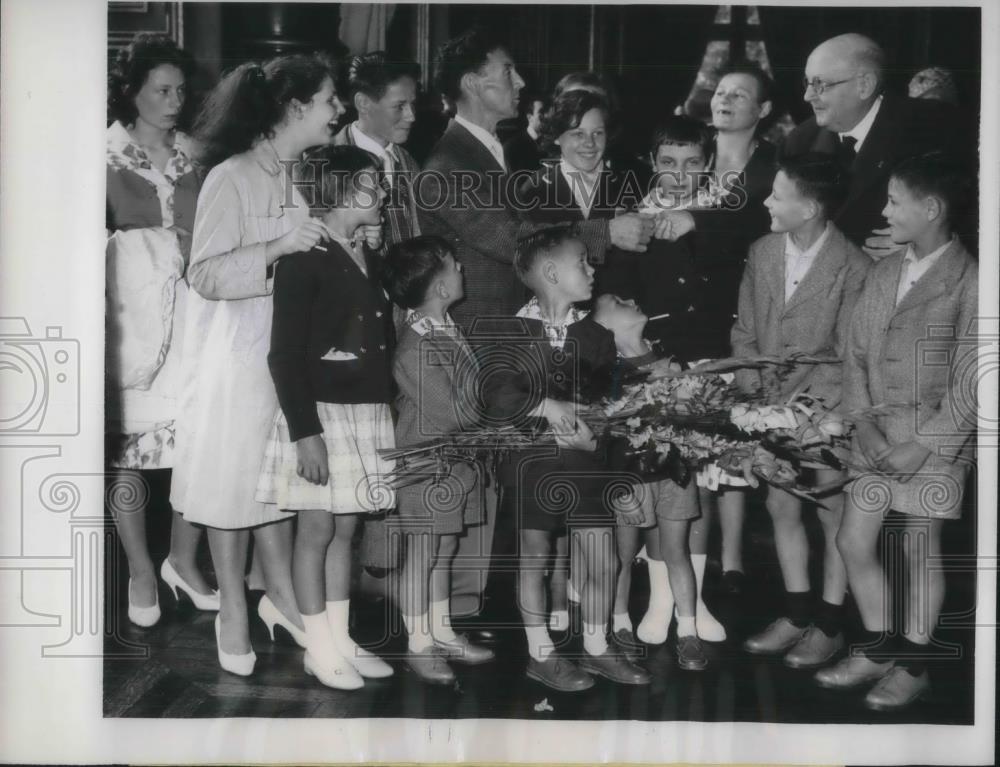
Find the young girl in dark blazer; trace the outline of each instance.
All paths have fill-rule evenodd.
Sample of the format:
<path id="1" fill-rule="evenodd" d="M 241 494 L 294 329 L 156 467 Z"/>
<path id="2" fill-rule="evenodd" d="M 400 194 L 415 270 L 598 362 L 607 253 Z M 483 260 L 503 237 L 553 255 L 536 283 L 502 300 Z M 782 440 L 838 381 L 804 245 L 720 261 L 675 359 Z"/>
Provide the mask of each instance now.
<path id="1" fill-rule="evenodd" d="M 395 495 L 382 478 L 392 467 L 376 451 L 395 446 L 390 408 L 392 312 L 379 281 L 378 263 L 358 240 L 364 226 L 378 224 L 384 193 L 379 185 L 372 156 L 357 147 L 322 146 L 306 154 L 303 177 L 314 178 L 312 208 L 323 210 L 321 220 L 330 238 L 306 252 L 285 256 L 275 270 L 274 317 L 268 362 L 280 405 L 266 452 L 256 499 L 299 514 L 293 559 L 294 590 L 305 629 L 305 671 L 329 686 L 351 690 L 363 686 L 363 677 L 383 677 L 392 674 L 390 665 L 355 645 L 348 632 L 351 543 L 359 515 L 393 507 Z"/>

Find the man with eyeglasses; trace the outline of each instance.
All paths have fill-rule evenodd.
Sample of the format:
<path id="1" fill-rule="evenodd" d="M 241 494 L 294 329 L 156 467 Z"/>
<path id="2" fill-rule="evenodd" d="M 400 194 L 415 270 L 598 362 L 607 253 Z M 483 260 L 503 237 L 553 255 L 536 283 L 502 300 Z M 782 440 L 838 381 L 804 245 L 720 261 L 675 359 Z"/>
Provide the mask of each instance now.
<path id="1" fill-rule="evenodd" d="M 881 212 L 886 203 L 887 185 L 890 170 L 902 158 L 936 149 L 951 149 L 971 143 L 962 139 L 963 130 L 956 111 L 943 104 L 908 98 L 885 90 L 885 53 L 875 41 L 858 34 L 845 34 L 827 40 L 814 49 L 807 60 L 804 84 L 804 99 L 812 108 L 814 115 L 789 133 L 782 148 L 782 155 L 788 157 L 810 152 L 833 154 L 852 174 L 848 198 L 834 218 L 835 225 L 876 260 L 896 249 L 889 238 L 887 226 Z"/>

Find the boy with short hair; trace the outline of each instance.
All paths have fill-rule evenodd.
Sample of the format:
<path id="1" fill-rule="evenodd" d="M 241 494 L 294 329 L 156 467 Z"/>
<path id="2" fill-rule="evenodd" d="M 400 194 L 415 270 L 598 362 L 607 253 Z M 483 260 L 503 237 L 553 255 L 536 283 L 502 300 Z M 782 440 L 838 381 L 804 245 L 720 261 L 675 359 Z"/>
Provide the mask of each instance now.
<path id="1" fill-rule="evenodd" d="M 930 688 L 925 660 L 944 597 L 944 575 L 939 568 L 928 568 L 928 560 L 940 557 L 942 522 L 961 516 L 963 491 L 973 453 L 977 415 L 975 342 L 965 340 L 978 311 L 978 265 L 956 237 L 952 223 L 965 197 L 968 171 L 940 152 L 904 160 L 891 173 L 884 212 L 894 243 L 907 246 L 874 265 L 855 309 L 847 349 L 844 383 L 846 408 L 855 410 L 882 404 L 917 402 L 916 411 L 891 410 L 856 425 L 853 461 L 882 473 L 862 476 L 850 487 L 843 523 L 837 541 L 864 627 L 860 651 L 816 675 L 819 685 L 845 690 L 875 682 L 864 703 L 875 710 L 898 710 L 911 704 Z M 898 511 L 913 545 L 904 546 L 907 620 L 896 636 L 884 636 L 892 629 L 885 574 L 875 550 L 885 511 Z M 872 508 L 873 497 L 886 500 L 879 508 Z"/>
<path id="2" fill-rule="evenodd" d="M 587 671 L 623 684 L 649 684 L 650 674 L 608 646 L 607 631 L 615 574 L 614 535 L 615 515 L 604 497 L 612 480 L 592 433 L 576 411 L 582 387 L 616 362 L 614 335 L 573 305 L 590 299 L 594 280 L 585 245 L 575 235 L 572 227 L 560 226 L 538 231 L 520 243 L 514 264 L 517 274 L 535 296 L 516 314 L 517 330 L 502 337 L 496 350 L 480 347 L 482 388 L 489 420 L 526 426 L 540 417 L 555 431 L 557 446 L 513 451 L 500 466 L 500 480 L 505 488 L 502 513 L 513 514 L 519 534 L 519 607 L 524 621 L 530 659 L 526 675 L 556 690 L 577 691 L 589 688 L 594 683 Z M 556 654 L 546 624 L 545 572 L 554 538 L 568 527 L 585 559 L 586 578 L 581 586 L 584 652 L 578 665 Z"/>
<path id="3" fill-rule="evenodd" d="M 740 289 L 738 317 L 731 334 L 734 356 L 790 355 L 842 356 L 851 315 L 872 260 L 853 244 L 829 221 L 843 198 L 845 182 L 841 169 L 826 157 L 806 156 L 784 161 L 776 174 L 771 196 L 764 202 L 771 217 L 772 233 L 753 243 Z M 847 584 L 845 569 L 835 543 L 842 515 L 843 493 L 825 497 L 817 511 L 825 539 L 822 598 L 817 612 L 813 614 L 808 568 L 809 547 L 799 498 L 770 485 L 765 502 L 774 526 L 775 542 L 785 590 L 785 613 L 760 633 L 747 639 L 743 647 L 753 655 L 783 655 L 786 667 L 811 668 L 826 664 L 844 645 L 841 623 Z M 840 364 L 800 365 L 787 375 L 768 369 L 762 373 L 748 368 L 737 372 L 736 382 L 748 393 L 763 391 L 769 402 L 780 403 L 803 389 L 830 410 L 840 405 L 842 369 Z M 841 472 L 826 469 L 815 471 L 818 485 L 837 480 Z"/>

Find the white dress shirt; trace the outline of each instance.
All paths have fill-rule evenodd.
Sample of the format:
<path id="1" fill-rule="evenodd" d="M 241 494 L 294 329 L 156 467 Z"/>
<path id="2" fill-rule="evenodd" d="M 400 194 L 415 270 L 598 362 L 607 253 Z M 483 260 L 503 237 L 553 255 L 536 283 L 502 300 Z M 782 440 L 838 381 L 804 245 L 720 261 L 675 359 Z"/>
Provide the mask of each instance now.
<path id="1" fill-rule="evenodd" d="M 896 300 L 897 306 L 915 284 L 934 264 L 940 257 L 954 242 L 954 238 L 948 242 L 924 257 L 919 259 L 915 256 L 912 245 L 908 246 L 903 262 Z"/>
<path id="2" fill-rule="evenodd" d="M 394 144 L 390 143 L 383 147 L 380 143 L 363 132 L 360 128 L 358 122 L 355 122 L 349 127 L 356 146 L 378 157 L 382 160 L 384 172 L 390 186 L 394 186 L 394 175 L 396 156 Z"/>
<path id="3" fill-rule="evenodd" d="M 883 100 L 883 96 L 879 95 L 867 113 L 857 125 L 849 131 L 837 134 L 842 142 L 845 137 L 849 136 L 855 139 L 856 143 L 854 147 L 856 153 L 860 151 L 863 144 L 876 118 Z"/>
<path id="4" fill-rule="evenodd" d="M 564 160 L 560 160 L 559 169 L 571 190 L 575 201 L 583 213 L 584 218 L 588 219 L 595 196 L 601 173 L 600 167 L 591 173 L 585 173 L 571 166 Z"/>
<path id="5" fill-rule="evenodd" d="M 814 243 L 804 250 L 800 249 L 793 240 L 791 234 L 786 234 L 784 251 L 785 257 L 785 302 L 789 300 L 814 263 L 830 232 L 831 226 L 828 222 L 823 232 Z"/>
<path id="6" fill-rule="evenodd" d="M 456 115 L 453 119 L 468 130 L 496 159 L 502 168 L 506 171 L 506 165 L 504 157 L 503 148 L 497 137 L 480 126 L 475 124 L 464 118 L 460 115 Z"/>

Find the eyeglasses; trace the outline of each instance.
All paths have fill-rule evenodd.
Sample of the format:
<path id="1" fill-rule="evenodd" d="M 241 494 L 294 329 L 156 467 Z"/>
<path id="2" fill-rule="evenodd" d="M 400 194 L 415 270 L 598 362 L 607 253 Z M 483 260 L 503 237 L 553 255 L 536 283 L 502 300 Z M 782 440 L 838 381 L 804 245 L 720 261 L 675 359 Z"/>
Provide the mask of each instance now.
<path id="1" fill-rule="evenodd" d="M 840 81 L 824 81 L 817 78 L 810 80 L 804 78 L 802 82 L 805 91 L 812 87 L 813 92 L 819 96 L 823 95 L 825 91 L 833 87 L 850 81 L 856 78 L 856 75 Z"/>

